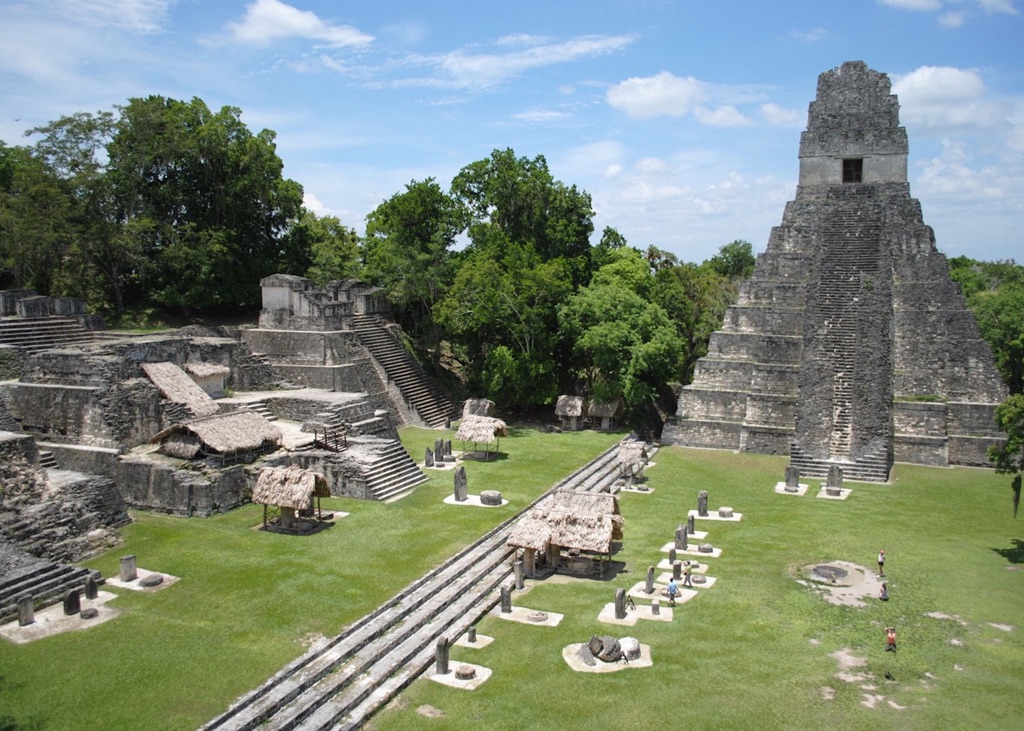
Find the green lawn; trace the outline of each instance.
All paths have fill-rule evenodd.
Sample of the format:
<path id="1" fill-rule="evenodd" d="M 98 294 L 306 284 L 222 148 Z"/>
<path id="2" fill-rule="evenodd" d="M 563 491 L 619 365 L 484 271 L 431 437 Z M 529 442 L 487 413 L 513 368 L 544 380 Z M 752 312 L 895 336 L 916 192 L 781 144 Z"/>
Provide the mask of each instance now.
<path id="1" fill-rule="evenodd" d="M 629 571 L 613 580 L 539 584 L 515 602 L 521 606 L 566 614 L 558 628 L 523 625 L 488 617 L 477 629 L 496 640 L 484 649 L 452 648 L 452 667 L 467 661 L 493 669 L 491 678 L 472 693 L 420 679 L 371 722 L 373 729 L 629 729 L 671 724 L 683 728 L 1002 729 L 1017 727 L 1024 715 L 1024 579 L 1020 524 L 1012 519 L 1008 480 L 985 470 L 896 467 L 893 486 L 857 484 L 846 502 L 816 499 L 817 480 L 804 497 L 776 495 L 773 490 L 787 463 L 781 458 L 670 448 L 659 451 L 648 478 L 654 494 L 621 496 L 626 541 L 619 556 Z M 724 555 L 708 562 L 719 583 L 677 610 L 673 623 L 640 622 L 632 628 L 599 624 L 595 617 L 616 591 L 643 579 L 702 489 L 708 489 L 710 509 L 727 504 L 745 516 L 740 523 L 697 522 Z M 795 582 L 796 568 L 821 561 L 848 560 L 873 568 L 878 549 L 885 548 L 892 600 L 858 609 L 830 605 Z M 563 661 L 560 649 L 595 634 L 632 635 L 652 647 L 654 667 L 598 675 L 573 672 Z M 866 661 L 864 680 L 852 683 L 837 679 L 838 663 L 828 655 L 844 648 Z M 896 655 L 884 652 L 884 626 L 896 624 L 900 643 Z M 434 719 L 416 711 L 427 704 L 445 715 Z M 955 621 L 926 617 L 931 611 L 957 616 Z M 867 695 L 878 695 L 873 709 L 863 705 Z M 1014 625 L 1010 633 L 989 624 Z"/>
<path id="2" fill-rule="evenodd" d="M 557 629 L 486 619 L 478 630 L 497 639 L 484 650 L 453 648 L 452 659 L 491 667 L 493 676 L 475 692 L 461 691 L 420 679 L 370 723 L 377 729 L 620 729 L 669 724 L 705 728 L 805 728 L 998 729 L 1015 727 L 1024 714 L 1024 578 L 1020 523 L 1011 516 L 1009 480 L 988 471 L 897 466 L 893 486 L 856 485 L 848 501 L 815 500 L 816 482 L 803 498 L 773 493 L 787 461 L 778 458 L 666 447 L 648 473 L 653 494 L 623 494 L 625 573 L 612 580 L 539 584 L 516 603 L 567 615 Z M 303 637 L 335 633 L 522 506 L 622 436 L 592 433 L 549 434 L 516 429 L 501 441 L 502 459 L 467 465 L 470 493 L 493 487 L 512 501 L 506 509 L 478 510 L 441 504 L 452 488 L 452 472 L 437 473 L 412 496 L 390 505 L 332 498 L 326 506 L 353 513 L 329 530 L 310 537 L 284 537 L 253 530 L 262 513 L 251 506 L 215 518 L 184 520 L 140 513 L 125 531 L 125 546 L 87 564 L 115 575 L 119 556 L 134 552 L 141 566 L 181 576 L 179 584 L 150 596 L 117 590 L 121 618 L 98 627 L 21 646 L 0 643 L 0 729 L 194 729 L 303 651 Z M 745 515 L 740 523 L 698 523 L 724 555 L 708 561 L 718 584 L 677 610 L 673 623 L 642 622 L 631 628 L 598 624 L 596 615 L 617 589 L 641 581 L 702 489 L 710 490 L 709 508 L 728 505 Z M 892 601 L 859 609 L 829 605 L 794 580 L 796 566 L 839 558 L 872 566 L 879 547 L 886 549 Z M 561 648 L 597 633 L 634 636 L 653 648 L 654 667 L 601 675 L 574 673 L 561 659 Z M 837 679 L 838 663 L 828 655 L 845 647 L 866 661 L 866 679 L 852 683 Z M 418 460 L 438 432 L 406 428 L 402 440 Z M 900 652 L 884 653 L 884 625 L 899 627 Z M 445 716 L 431 719 L 416 710 L 430 704 Z M 873 709 L 862 705 L 866 692 L 882 696 Z M 930 619 L 929 611 L 955 615 L 958 619 Z"/>

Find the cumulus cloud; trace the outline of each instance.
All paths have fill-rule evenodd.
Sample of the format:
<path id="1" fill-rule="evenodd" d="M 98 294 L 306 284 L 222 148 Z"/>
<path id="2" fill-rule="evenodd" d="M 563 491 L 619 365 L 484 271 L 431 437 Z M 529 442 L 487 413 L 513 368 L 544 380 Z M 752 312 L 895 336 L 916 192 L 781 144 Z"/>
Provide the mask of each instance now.
<path id="1" fill-rule="evenodd" d="M 774 103 L 765 103 L 760 106 L 759 110 L 763 119 L 772 124 L 787 126 L 801 126 L 805 117 L 805 113 L 790 109 L 785 109 Z"/>
<path id="2" fill-rule="evenodd" d="M 924 66 L 896 79 L 893 84 L 893 91 L 898 95 L 901 107 L 901 120 L 907 125 L 941 130 L 991 127 L 1002 123 L 1004 113 L 999 103 L 988 98 L 984 82 L 977 72 L 950 67 L 938 67 Z"/>
<path id="3" fill-rule="evenodd" d="M 362 46 L 370 43 L 375 39 L 351 26 L 326 22 L 310 11 L 304 11 L 276 0 L 257 0 L 247 6 L 245 15 L 240 22 L 228 24 L 233 37 L 240 42 L 262 45 L 284 39 L 297 37 L 321 42 L 333 46 Z"/>
<path id="4" fill-rule="evenodd" d="M 962 26 L 971 16 L 971 10 L 976 9 L 988 15 L 999 14 L 1019 15 L 1013 0 L 876 0 L 878 4 L 898 9 L 920 12 L 939 12 L 938 19 L 939 24 L 949 28 L 956 28 Z"/>
<path id="5" fill-rule="evenodd" d="M 705 84 L 692 77 L 678 77 L 666 70 L 656 75 L 649 77 L 633 77 L 617 84 L 608 90 L 606 97 L 609 104 L 634 118 L 651 118 L 659 116 L 684 116 L 696 109 L 706 96 Z"/>
<path id="6" fill-rule="evenodd" d="M 694 115 L 697 120 L 706 125 L 720 127 L 737 127 L 750 125 L 752 121 L 744 115 L 735 107 L 731 105 L 726 105 L 714 109 L 710 109 L 700 106 L 694 110 Z"/>

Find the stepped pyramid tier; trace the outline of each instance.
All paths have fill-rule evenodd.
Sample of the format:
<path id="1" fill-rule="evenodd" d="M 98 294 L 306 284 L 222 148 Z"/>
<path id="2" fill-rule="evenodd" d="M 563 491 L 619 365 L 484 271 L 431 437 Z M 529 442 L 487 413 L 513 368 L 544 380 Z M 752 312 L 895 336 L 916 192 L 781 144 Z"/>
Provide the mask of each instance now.
<path id="1" fill-rule="evenodd" d="M 886 75 L 869 69 L 863 62 L 848 62 L 819 76 L 816 100 L 810 104 L 807 130 L 801 135 L 799 184 L 753 273 L 726 314 L 722 329 L 711 336 L 707 355 L 696 364 L 693 382 L 682 389 L 676 415 L 665 424 L 663 443 L 787 455 L 804 476 L 825 477 L 831 464 L 840 465 L 848 479 L 886 482 L 893 461 L 945 465 L 987 465 L 987 447 L 999 442 L 993 411 L 1008 393 L 957 284 L 951 280 L 945 257 L 936 250 L 933 230 L 924 223 L 920 202 L 911 197 L 907 174 L 908 139 L 898 117 L 899 106 Z"/>
<path id="2" fill-rule="evenodd" d="M 390 309 L 381 289 L 356 280 L 332 281 L 318 288 L 310 280 L 297 276 L 276 274 L 261 280 L 263 305 L 258 328 L 243 330 L 243 337 L 253 350 L 264 355 L 282 377 L 295 384 L 328 390 L 366 393 L 374 407 L 391 413 L 396 422 L 433 427 L 443 426 L 448 418 L 457 418 L 457 411 L 440 389 L 403 347 L 390 316 Z"/>

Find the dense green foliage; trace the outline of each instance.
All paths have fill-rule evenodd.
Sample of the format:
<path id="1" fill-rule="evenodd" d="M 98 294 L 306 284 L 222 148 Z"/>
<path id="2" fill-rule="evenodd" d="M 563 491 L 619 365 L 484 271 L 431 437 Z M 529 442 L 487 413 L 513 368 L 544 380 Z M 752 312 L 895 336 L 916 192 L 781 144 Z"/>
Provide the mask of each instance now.
<path id="1" fill-rule="evenodd" d="M 596 243 L 590 194 L 554 178 L 543 155 L 529 158 L 504 148 L 463 167 L 446 191 L 433 178 L 411 182 L 368 214 L 364 238 L 337 218 L 303 210 L 301 186 L 283 177 L 271 130 L 248 131 L 235 107 L 212 111 L 199 99 L 186 102 L 154 96 L 132 100 L 114 111 L 72 115 L 30 131 L 35 143 L 21 147 L 0 146 L 0 286 L 32 287 L 44 294 L 69 294 L 85 300 L 92 310 L 114 317 L 157 309 L 222 315 L 225 309 L 254 308 L 259 300 L 258 279 L 273 272 L 306 275 L 319 283 L 356 276 L 383 288 L 412 349 L 437 375 L 447 371 L 464 396 L 489 397 L 507 411 L 547 408 L 563 392 L 600 400 L 622 399 L 631 425 L 657 420 L 651 409 L 672 410 L 670 383 L 686 383 L 755 261 L 750 242 L 732 240 L 704 263 L 689 263 L 651 244 L 635 248 L 613 227 L 605 227 Z M 952 275 L 960 284 L 1012 393 L 1024 390 L 1024 270 L 1013 262 L 983 263 L 962 257 L 950 260 Z"/>
<path id="2" fill-rule="evenodd" d="M 484 649 L 452 648 L 452 665 L 474 663 L 494 670 L 489 680 L 473 693 L 418 679 L 367 727 L 382 729 L 554 729 L 643 728 L 660 712 L 705 728 L 982 729 L 1013 728 L 1023 714 L 1022 677 L 1024 571 L 1019 528 L 1002 501 L 987 499 L 1004 480 L 993 471 L 896 466 L 892 485 L 857 484 L 846 502 L 818 499 L 776 494 L 771 490 L 786 465 L 786 458 L 675 448 L 661 449 L 647 474 L 652 493 L 621 496 L 625 540 L 616 558 L 625 570 L 606 579 L 549 580 L 513 597 L 516 605 L 565 615 L 556 628 L 487 619 L 478 624 L 479 633 L 496 639 Z M 116 574 L 120 555 L 135 554 L 141 567 L 177 575 L 182 580 L 153 594 L 111 588 L 120 617 L 99 626 L 19 646 L 0 640 L 0 728 L 74 728 L 145 729 L 195 729 L 299 655 L 317 634 L 333 635 L 523 506 L 618 438 L 593 432 L 549 434 L 514 427 L 501 442 L 502 459 L 466 463 L 470 489 L 497 488 L 512 504 L 489 511 L 443 504 L 451 489 L 451 473 L 436 473 L 411 496 L 392 504 L 342 499 L 325 500 L 327 508 L 351 512 L 327 532 L 294 538 L 253 530 L 262 515 L 256 505 L 204 520 L 139 513 L 125 532 L 125 545 L 87 563 L 108 576 Z M 717 584 L 676 609 L 673 621 L 616 626 L 596 621 L 617 590 L 641 582 L 702 488 L 710 491 L 710 508 L 728 504 L 744 515 L 739 523 L 696 522 L 723 554 L 707 563 Z M 892 600 L 859 608 L 829 605 L 796 580 L 799 566 L 845 559 L 870 567 L 880 547 L 887 551 Z M 595 634 L 631 635 L 652 648 L 653 667 L 602 675 L 576 673 L 562 660 L 562 648 Z M 842 680 L 833 653 L 843 649 L 866 662 L 861 680 Z M 410 454 L 421 455 L 438 434 L 434 430 L 406 429 L 400 435 Z M 883 626 L 896 624 L 901 644 L 896 655 L 884 651 Z M 444 718 L 430 718 L 415 711 L 425 704 L 441 710 Z M 884 697 L 871 709 L 862 703 L 873 693 Z"/>

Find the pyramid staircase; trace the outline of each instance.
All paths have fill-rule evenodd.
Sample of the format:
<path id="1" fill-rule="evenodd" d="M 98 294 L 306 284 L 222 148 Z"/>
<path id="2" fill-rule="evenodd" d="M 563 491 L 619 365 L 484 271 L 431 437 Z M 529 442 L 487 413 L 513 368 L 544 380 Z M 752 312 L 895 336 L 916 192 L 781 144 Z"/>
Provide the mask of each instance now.
<path id="1" fill-rule="evenodd" d="M 819 323 L 824 333 L 821 344 L 812 356 L 817 373 L 831 375 L 832 385 L 831 407 L 832 427 L 829 435 L 827 460 L 815 459 L 793 444 L 791 448 L 791 463 L 800 470 L 800 474 L 812 477 L 826 477 L 831 464 L 843 467 L 845 479 L 886 482 L 889 470 L 886 454 L 865 456 L 852 461 L 851 448 L 853 434 L 854 384 L 856 374 L 858 348 L 871 346 L 860 342 L 860 310 L 858 298 L 862 285 L 862 275 L 876 276 L 880 265 L 880 244 L 883 212 L 880 204 L 851 197 L 831 209 L 823 226 L 822 256 L 819 262 L 819 275 L 812 300 L 819 313 Z"/>
<path id="2" fill-rule="evenodd" d="M 266 399 L 259 399 L 261 400 L 251 401 L 246 403 L 245 408 L 264 417 L 269 422 L 277 421 L 278 417 L 270 411 Z"/>
<path id="3" fill-rule="evenodd" d="M 383 324 L 377 316 L 353 315 L 353 329 L 361 341 L 384 371 L 388 379 L 398 387 L 409 407 L 415 411 L 427 426 L 435 428 L 444 426 L 447 419 L 456 418 L 459 414 L 450 401 L 405 349 L 390 327 Z"/>
<path id="4" fill-rule="evenodd" d="M 367 487 L 373 499 L 385 502 L 389 502 L 399 499 L 409 493 L 418 485 L 429 480 L 428 476 L 420 470 L 399 441 L 389 440 L 374 461 L 362 465 Z"/>
<path id="5" fill-rule="evenodd" d="M 93 333 L 85 329 L 79 321 L 73 318 L 50 317 L 25 319 L 19 318 L 8 318 L 0 319 L 0 343 L 21 348 L 29 354 L 33 354 L 57 347 L 79 345 L 90 343 L 94 340 Z"/>

